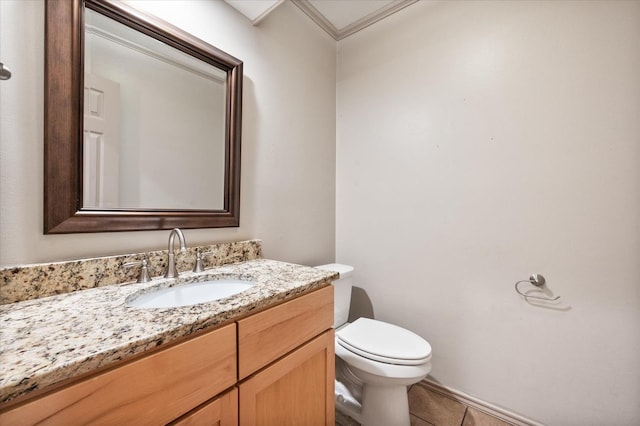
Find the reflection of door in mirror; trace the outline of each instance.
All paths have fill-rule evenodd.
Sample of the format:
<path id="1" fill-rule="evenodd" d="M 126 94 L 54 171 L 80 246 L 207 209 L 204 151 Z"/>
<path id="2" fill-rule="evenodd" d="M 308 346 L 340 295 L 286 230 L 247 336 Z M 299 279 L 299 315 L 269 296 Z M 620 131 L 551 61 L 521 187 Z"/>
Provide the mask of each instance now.
<path id="1" fill-rule="evenodd" d="M 84 126 L 83 149 L 83 203 L 86 208 L 118 208 L 118 200 L 120 125 L 119 121 L 120 89 L 119 84 L 110 80 L 88 73 L 84 77 Z"/>
<path id="2" fill-rule="evenodd" d="M 118 167 L 98 163 L 95 183 L 93 174 L 83 176 L 83 183 L 104 197 L 96 202 L 93 192 L 83 190 L 83 209 L 136 209 L 215 210 L 224 208 L 225 156 L 226 72 L 100 14 L 86 9 L 84 66 L 86 74 L 117 82 L 120 88 L 118 104 L 115 108 L 119 115 L 114 132 L 119 135 L 116 153 Z M 90 163 L 97 158 L 85 140 L 84 152 L 85 168 L 92 172 Z M 105 150 L 113 148 L 104 137 L 101 145 Z M 115 188 L 113 197 L 106 195 L 107 188 Z M 85 105 L 86 116 L 90 105 Z M 98 134 L 89 133 L 92 138 Z"/>

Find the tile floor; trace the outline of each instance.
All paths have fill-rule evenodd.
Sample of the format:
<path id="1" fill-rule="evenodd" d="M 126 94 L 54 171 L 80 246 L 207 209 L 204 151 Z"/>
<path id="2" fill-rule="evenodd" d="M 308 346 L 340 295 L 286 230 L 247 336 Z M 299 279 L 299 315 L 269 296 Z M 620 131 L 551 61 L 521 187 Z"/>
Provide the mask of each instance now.
<path id="1" fill-rule="evenodd" d="M 511 424 L 446 396 L 427 388 L 420 383 L 412 386 L 408 391 L 410 412 L 411 416 L 411 426 L 511 426 Z M 357 422 L 352 419 L 337 412 L 336 415 L 336 426 L 360 426 Z"/>

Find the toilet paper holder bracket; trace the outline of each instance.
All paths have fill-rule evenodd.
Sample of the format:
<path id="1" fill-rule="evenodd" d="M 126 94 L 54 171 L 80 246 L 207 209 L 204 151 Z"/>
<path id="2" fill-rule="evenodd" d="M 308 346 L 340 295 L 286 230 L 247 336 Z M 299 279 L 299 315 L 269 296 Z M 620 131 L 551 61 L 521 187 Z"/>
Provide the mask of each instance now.
<path id="1" fill-rule="evenodd" d="M 555 301 L 561 298 L 559 296 L 553 297 L 548 297 L 534 296 L 524 293 L 519 289 L 519 285 L 523 283 L 529 283 L 537 287 L 542 287 L 546 284 L 546 279 L 540 274 L 534 273 L 530 275 L 529 280 L 520 280 L 515 283 L 515 289 L 517 293 L 526 299 L 530 298 L 548 301 Z"/>

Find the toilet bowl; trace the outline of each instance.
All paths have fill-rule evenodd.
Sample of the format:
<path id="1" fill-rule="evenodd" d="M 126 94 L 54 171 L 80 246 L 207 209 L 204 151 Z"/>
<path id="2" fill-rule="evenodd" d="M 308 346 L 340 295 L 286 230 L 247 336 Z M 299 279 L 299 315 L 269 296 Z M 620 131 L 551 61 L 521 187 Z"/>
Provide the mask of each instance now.
<path id="1" fill-rule="evenodd" d="M 366 426 L 408 426 L 410 422 L 407 393 L 407 387 L 425 378 L 431 370 L 431 347 L 428 342 L 416 334 L 399 326 L 368 318 L 359 318 L 350 323 L 347 322 L 353 281 L 353 267 L 339 264 L 328 264 L 317 268 L 339 272 L 341 277 L 334 282 L 334 315 L 336 367 L 336 408 Z"/>

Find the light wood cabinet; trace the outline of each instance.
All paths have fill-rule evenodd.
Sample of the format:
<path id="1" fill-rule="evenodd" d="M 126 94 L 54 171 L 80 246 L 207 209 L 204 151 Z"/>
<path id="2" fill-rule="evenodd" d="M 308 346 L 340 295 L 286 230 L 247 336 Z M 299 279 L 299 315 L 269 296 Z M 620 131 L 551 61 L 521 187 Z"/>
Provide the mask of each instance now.
<path id="1" fill-rule="evenodd" d="M 238 392 L 237 388 L 233 388 L 232 390 L 206 403 L 187 414 L 176 421 L 171 423 L 172 426 L 236 426 L 238 423 Z"/>
<path id="2" fill-rule="evenodd" d="M 242 379 L 325 331 L 331 328 L 333 323 L 333 286 L 328 286 L 248 317 L 238 321 L 238 367 L 239 378 Z"/>
<path id="3" fill-rule="evenodd" d="M 261 371 L 239 385 L 240 391 L 240 426 L 266 425 L 291 426 L 335 425 L 334 386 L 334 330 L 329 330 Z"/>
<path id="4" fill-rule="evenodd" d="M 99 424 L 165 424 L 213 397 L 236 383 L 236 324 L 231 324 L 89 378 L 79 381 L 59 390 L 33 399 L 22 405 L 0 414 L 0 425 L 31 425 L 35 424 L 52 425 Z"/>
<path id="5" fill-rule="evenodd" d="M 19 425 L 134 424 L 217 425 L 221 426 L 248 425 L 334 425 L 334 376 L 333 287 L 328 286 L 167 348 L 125 363 L 6 408 L 0 408 L 0 425 Z"/>

